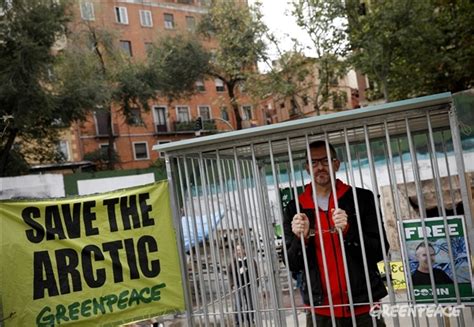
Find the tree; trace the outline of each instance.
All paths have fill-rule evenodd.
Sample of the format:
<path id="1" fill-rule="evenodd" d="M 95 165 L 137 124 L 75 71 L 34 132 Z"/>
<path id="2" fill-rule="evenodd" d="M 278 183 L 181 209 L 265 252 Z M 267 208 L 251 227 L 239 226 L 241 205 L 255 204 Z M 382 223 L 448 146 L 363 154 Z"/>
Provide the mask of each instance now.
<path id="1" fill-rule="evenodd" d="M 301 108 L 301 104 L 307 101 L 310 90 L 313 84 L 312 75 L 314 61 L 307 57 L 301 52 L 297 50 L 289 52 L 281 52 L 276 42 L 275 46 L 279 53 L 278 61 L 270 65 L 271 69 L 262 75 L 255 75 L 247 82 L 250 94 L 257 99 L 263 99 L 272 96 L 275 101 L 289 99 L 293 107 L 291 113 L 297 114 L 302 112 Z M 269 39 L 273 38 L 269 34 Z"/>
<path id="2" fill-rule="evenodd" d="M 419 1 L 401 0 L 373 1 L 368 8 L 361 8 L 358 1 L 348 1 L 347 11 L 349 19 L 350 50 L 352 50 L 351 62 L 379 86 L 386 101 L 395 100 L 446 91 L 458 92 L 473 86 L 474 52 L 474 2 L 466 0 L 457 1 L 441 0 Z"/>
<path id="3" fill-rule="evenodd" d="M 314 55 L 315 60 L 310 72 L 312 76 L 306 88 L 314 91 L 313 95 L 309 98 L 317 115 L 319 115 L 322 108 L 330 99 L 338 100 L 339 96 L 338 92 L 331 91 L 332 87 L 338 84 L 333 82 L 346 74 L 347 67 L 347 63 L 342 59 L 345 54 L 346 30 L 344 22 L 341 18 L 344 14 L 344 7 L 342 1 L 338 0 L 299 0 L 293 2 L 293 7 L 292 14 L 296 19 L 297 25 L 307 33 L 312 42 L 311 47 L 311 51 Z"/>
<path id="4" fill-rule="evenodd" d="M 64 54 L 64 61 L 59 70 L 58 74 L 61 80 L 61 93 L 68 94 L 74 94 L 82 99 L 88 99 L 81 102 L 81 107 L 89 111 L 93 111 L 106 115 L 108 140 L 107 157 L 107 168 L 112 169 L 119 160 L 114 150 L 115 135 L 112 126 L 112 112 L 125 117 L 125 123 L 132 121 L 133 111 L 137 109 L 141 112 L 146 112 L 150 110 L 149 101 L 163 95 L 170 100 L 192 94 L 194 90 L 194 81 L 200 77 L 202 72 L 206 67 L 208 60 L 204 53 L 196 42 L 183 37 L 171 38 L 164 38 L 153 46 L 146 61 L 134 61 L 125 53 L 118 48 L 118 40 L 112 32 L 87 24 L 81 33 L 76 33 L 76 37 L 72 39 Z M 95 153 L 90 153 L 93 158 Z"/>
<path id="5" fill-rule="evenodd" d="M 256 73 L 256 65 L 259 60 L 265 57 L 265 53 L 266 47 L 263 41 L 263 37 L 267 29 L 261 20 L 262 16 L 259 10 L 258 4 L 252 8 L 239 4 L 235 1 L 215 0 L 211 6 L 207 15 L 204 16 L 199 26 L 199 31 L 204 35 L 210 38 L 217 40 L 218 46 L 212 51 L 212 55 L 207 75 L 222 80 L 226 88 L 236 120 L 237 129 L 242 129 L 242 119 L 240 114 L 236 92 L 236 87 L 246 82 L 252 74 Z"/>
<path id="6" fill-rule="evenodd" d="M 159 91 L 160 95 L 166 97 L 169 102 L 184 97 L 188 97 L 196 93 L 195 82 L 203 77 L 209 70 L 209 64 L 210 54 L 204 50 L 199 41 L 189 36 L 179 35 L 176 36 L 168 36 L 159 40 L 151 49 L 149 55 L 149 59 L 152 69 L 153 79 L 157 82 L 156 87 Z"/>
<path id="7" fill-rule="evenodd" d="M 36 0 L 20 0 L 16 1 L 3 1 L 0 16 L 0 164 L 0 177 L 10 174 L 7 168 L 12 166 L 9 162 L 12 157 L 23 162 L 22 158 L 30 142 L 39 143 L 44 140 L 54 141 L 59 125 L 67 124 L 79 114 L 74 108 L 64 107 L 61 98 L 51 87 L 51 69 L 57 59 L 51 50 L 56 41 L 58 36 L 64 33 L 69 18 L 66 11 L 66 3 L 62 1 Z M 44 158 L 53 155 L 55 148 L 51 146 L 41 149 L 29 147 Z"/>
<path id="8" fill-rule="evenodd" d="M 94 112 L 105 116 L 107 124 L 108 145 L 107 152 L 107 169 L 113 169 L 116 158 L 114 151 L 114 143 L 115 137 L 112 125 L 112 115 L 114 111 L 124 116 L 126 124 L 132 115 L 135 108 L 146 111 L 150 110 L 148 101 L 156 96 L 156 82 L 154 78 L 152 69 L 145 63 L 133 62 L 128 54 L 118 48 L 118 40 L 112 32 L 94 26 L 90 24 L 84 24 L 82 28 L 69 38 L 68 45 L 62 56 L 62 64 L 57 69 L 57 81 L 59 93 L 64 94 L 70 102 L 80 101 L 75 105 L 80 107 L 86 112 Z"/>

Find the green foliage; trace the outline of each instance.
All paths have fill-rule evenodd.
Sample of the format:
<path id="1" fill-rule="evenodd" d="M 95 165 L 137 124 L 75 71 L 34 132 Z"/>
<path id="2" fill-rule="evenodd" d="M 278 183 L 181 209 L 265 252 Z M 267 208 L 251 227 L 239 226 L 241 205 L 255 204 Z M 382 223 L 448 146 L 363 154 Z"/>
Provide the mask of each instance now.
<path id="1" fill-rule="evenodd" d="M 345 54 L 343 45 L 346 41 L 345 25 L 341 17 L 344 16 L 344 10 L 343 2 L 339 0 L 298 0 L 293 3 L 293 9 L 292 14 L 296 19 L 297 25 L 305 31 L 312 41 L 311 48 L 317 61 L 314 69 L 318 70 L 318 75 L 313 77 L 312 85 L 307 86 L 315 91 L 313 95 L 310 99 L 318 115 L 323 108 L 331 99 L 338 104 L 340 99 L 332 97 L 335 93 L 330 89 L 338 86 L 337 78 L 343 76 L 347 71 L 347 63 L 340 59 Z"/>
<path id="2" fill-rule="evenodd" d="M 201 44 L 194 38 L 179 35 L 172 37 L 169 36 L 160 40 L 151 50 L 149 54 L 151 69 L 149 77 L 155 81 L 155 87 L 160 93 L 171 101 L 180 98 L 192 95 L 195 91 L 195 82 L 203 77 L 209 70 L 209 64 L 210 54 L 204 50 Z"/>
<path id="3" fill-rule="evenodd" d="M 107 148 L 101 148 L 91 152 L 85 153 L 84 156 L 84 160 L 94 162 L 96 165 L 97 169 L 102 170 L 108 169 L 109 159 L 110 161 L 108 150 Z M 120 158 L 118 154 L 114 149 L 111 154 L 113 154 L 111 158 L 113 164 L 120 162 Z"/>
<path id="4" fill-rule="evenodd" d="M 63 103 L 77 108 L 82 115 L 78 115 L 75 119 L 83 119 L 89 111 L 100 109 L 106 111 L 109 117 L 114 109 L 124 116 L 126 123 L 134 122 L 132 109 L 137 108 L 144 111 L 150 110 L 149 101 L 157 96 L 157 78 L 155 70 L 149 62 L 141 63 L 134 62 L 118 46 L 118 38 L 113 32 L 86 24 L 80 31 L 70 38 L 67 49 L 61 54 L 61 62 L 56 71 L 56 84 L 58 88 L 58 93 L 63 94 Z M 107 162 L 109 170 L 113 168 L 113 164 L 117 162 L 113 152 L 109 150 Z M 110 149 L 113 149 L 114 137 L 109 119 L 109 136 L 108 140 Z"/>
<path id="5" fill-rule="evenodd" d="M 219 46 L 215 50 L 211 64 L 212 72 L 223 77 L 227 80 L 244 79 L 254 66 L 258 60 L 265 56 L 266 47 L 263 41 L 263 36 L 267 29 L 261 20 L 261 14 L 258 6 L 251 11 L 247 6 L 241 5 L 233 1 L 216 0 L 210 8 L 209 14 L 204 17 L 200 24 L 199 29 L 201 33 L 207 36 L 211 36 L 217 40 Z"/>
<path id="6" fill-rule="evenodd" d="M 350 43 L 353 51 L 351 60 L 354 65 L 378 84 L 386 100 L 395 100 L 446 91 L 456 92 L 472 87 L 474 78 L 474 13 L 474 2 L 466 0 L 454 1 L 434 0 L 420 1 L 400 0 L 372 1 L 364 16 L 359 14 L 359 1 L 348 1 Z"/>
<path id="7" fill-rule="evenodd" d="M 337 21 L 342 14 L 344 9 L 340 1 L 334 0 L 329 1 L 309 0 L 299 0 L 293 2 L 292 14 L 300 28 L 306 32 L 312 42 L 310 58 L 306 54 L 310 51 L 305 51 L 296 41 L 292 51 L 282 52 L 279 47 L 278 41 L 273 35 L 267 34 L 268 41 L 272 43 L 279 53 L 279 57 L 276 65 L 272 65 L 272 69 L 262 78 L 253 79 L 249 88 L 255 97 L 265 97 L 271 94 L 280 99 L 288 99 L 292 104 L 293 115 L 301 114 L 301 107 L 311 104 L 318 115 L 324 110 L 324 106 L 332 99 L 333 95 L 332 89 L 338 85 L 337 78 L 346 74 L 347 64 L 339 58 L 344 54 L 342 45 L 345 41 L 344 25 Z"/>
<path id="8" fill-rule="evenodd" d="M 268 30 L 262 21 L 262 16 L 260 12 L 258 2 L 255 7 L 250 8 L 233 1 L 215 0 L 211 6 L 208 14 L 204 16 L 198 28 L 201 34 L 217 40 L 218 45 L 212 53 L 208 75 L 222 80 L 226 86 L 230 100 L 237 123 L 237 129 L 242 129 L 241 118 L 238 105 L 238 95 L 236 95 L 235 89 L 238 85 L 246 82 L 256 71 L 256 65 L 259 60 L 266 58 L 266 46 L 262 38 Z"/>
<path id="9" fill-rule="evenodd" d="M 7 177 L 10 176 L 16 176 L 28 174 L 30 167 L 29 165 L 24 158 L 23 154 L 19 152 L 15 149 L 12 149 L 10 153 L 10 159 L 7 164 L 3 176 Z"/>
<path id="10" fill-rule="evenodd" d="M 68 125 L 76 115 L 73 109 L 62 106 L 61 96 L 51 87 L 51 70 L 56 61 L 56 57 L 52 53 L 51 49 L 58 37 L 66 31 L 66 24 L 69 18 L 66 12 L 66 5 L 65 1 L 33 0 L 18 0 L 10 3 L 3 2 L 3 13 L 0 17 L 0 79 L 0 117 L 4 118 L 0 122 L 0 176 L 5 175 L 10 155 L 19 156 L 24 155 L 22 151 L 25 147 L 18 144 L 16 154 L 11 152 L 14 144 L 26 139 L 33 139 L 39 142 L 46 136 L 52 137 L 59 125 Z"/>

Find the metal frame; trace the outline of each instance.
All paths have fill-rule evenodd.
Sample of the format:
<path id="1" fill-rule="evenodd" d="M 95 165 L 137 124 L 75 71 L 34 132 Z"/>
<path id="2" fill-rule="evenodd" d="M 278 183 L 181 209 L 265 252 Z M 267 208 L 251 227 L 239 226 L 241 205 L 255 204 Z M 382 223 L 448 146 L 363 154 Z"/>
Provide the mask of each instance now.
<path id="1" fill-rule="evenodd" d="M 189 326 L 219 324 L 230 325 L 234 322 L 259 326 L 296 326 L 300 324 L 305 311 L 290 271 L 284 263 L 288 261 L 284 235 L 280 259 L 277 254 L 273 224 L 283 225 L 284 208 L 280 200 L 280 189 L 289 188 L 293 198 L 303 184 L 312 184 L 313 202 L 317 205 L 316 188 L 312 169 L 304 175 L 304 163 L 310 160 L 310 143 L 315 140 L 324 140 L 329 151 L 329 142 L 337 147 L 343 170 L 339 177 L 352 187 L 363 260 L 365 282 L 370 285 L 366 253 L 371 250 L 365 247 L 356 187 L 368 188 L 373 192 L 379 231 L 387 227 L 389 216 L 397 224 L 403 219 L 419 217 L 424 228 L 427 215 L 424 191 L 427 179 L 432 181 L 438 208 L 446 229 L 448 224 L 443 193 L 441 167 L 449 182 L 449 198 L 455 211 L 456 192 L 460 192 L 464 208 L 464 216 L 470 240 L 469 247 L 473 249 L 473 225 L 456 113 L 450 92 L 435 95 L 273 125 L 232 132 L 154 146 L 154 150 L 166 153 L 166 165 L 172 189 L 172 204 L 182 263 L 182 278 L 185 289 L 186 317 Z M 416 305 L 411 274 L 406 273 L 408 289 L 403 292 L 396 291 L 392 285 L 391 275 L 387 275 L 389 296 L 382 302 L 393 306 L 399 304 Z M 247 256 L 247 274 L 243 281 L 230 272 L 239 268 L 243 261 L 238 261 L 235 254 L 237 244 L 244 248 Z M 352 296 L 345 247 L 341 245 L 345 277 L 348 284 L 348 306 L 355 327 L 355 305 Z M 404 233 L 391 248 L 399 248 L 398 254 L 408 272 L 410 265 Z M 426 179 L 427 172 L 421 170 L 418 155 L 421 141 L 427 153 L 430 176 Z M 392 204 L 392 212 L 379 202 L 382 179 L 389 188 L 389 195 L 385 200 Z M 455 321 L 460 326 L 469 325 L 473 320 L 471 310 L 465 310 Z M 409 184 L 414 183 L 418 210 L 412 209 L 409 199 Z M 454 304 L 466 303 L 461 297 L 456 275 L 454 275 L 455 295 Z M 431 287 L 436 288 L 432 261 L 428 255 Z M 384 248 L 384 270 L 389 272 L 391 257 Z M 451 238 L 447 236 L 450 265 L 454 266 Z M 321 272 L 328 281 L 330 272 L 324 258 Z M 452 182 L 452 171 L 458 171 L 459 191 Z M 402 318 L 394 317 L 391 321 L 395 327 L 407 323 Z M 448 320 L 439 317 L 428 322 L 443 326 Z M 455 164 L 447 158 L 449 145 L 454 149 Z M 333 200 L 337 208 L 335 179 L 331 178 Z M 329 306 L 335 326 L 334 305 L 329 295 Z M 407 322 L 419 326 L 421 319 L 412 316 Z M 369 305 L 373 307 L 375 300 L 368 286 Z M 185 218 L 187 235 L 184 235 L 181 224 L 183 213 Z M 338 231 L 339 244 L 344 245 L 343 233 Z M 192 244 L 186 253 L 184 246 L 185 238 Z M 305 275 L 309 276 L 308 262 L 305 258 Z M 296 196 L 295 202 L 298 213 L 301 207 Z M 324 254 L 324 244 L 320 236 L 319 244 Z M 301 237 L 302 250 L 305 254 L 306 245 Z M 315 307 L 311 293 L 309 307 Z M 319 213 L 316 209 L 316 221 L 319 228 Z M 434 304 L 440 303 L 434 291 Z M 329 165 L 331 177 L 336 174 Z M 316 321 L 314 313 L 307 318 Z M 204 240 L 198 239 L 200 233 L 205 235 Z M 423 241 L 428 248 L 426 234 Z M 247 302 L 243 307 L 241 301 L 245 298 Z"/>

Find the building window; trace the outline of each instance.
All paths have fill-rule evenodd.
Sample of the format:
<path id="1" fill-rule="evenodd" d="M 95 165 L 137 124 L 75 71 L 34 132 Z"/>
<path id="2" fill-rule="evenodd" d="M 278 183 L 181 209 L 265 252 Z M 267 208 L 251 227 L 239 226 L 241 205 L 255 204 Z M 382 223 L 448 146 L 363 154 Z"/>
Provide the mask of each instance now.
<path id="1" fill-rule="evenodd" d="M 173 29 L 174 27 L 174 18 L 173 14 L 164 13 L 164 25 L 166 29 Z"/>
<path id="2" fill-rule="evenodd" d="M 133 55 L 132 50 L 132 46 L 130 41 L 125 40 L 121 40 L 120 43 L 121 50 L 122 50 L 124 54 L 130 57 Z"/>
<path id="3" fill-rule="evenodd" d="M 146 27 L 151 27 L 153 26 L 152 15 L 151 11 L 147 10 L 139 10 L 140 20 L 141 26 Z"/>
<path id="4" fill-rule="evenodd" d="M 163 106 L 156 106 L 158 107 L 154 107 L 155 115 L 156 128 L 157 132 L 166 132 L 168 131 L 167 124 L 167 108 Z"/>
<path id="5" fill-rule="evenodd" d="M 198 107 L 199 113 L 200 117 L 201 115 L 202 120 L 210 120 L 211 118 L 211 114 L 210 107 L 208 106 L 200 106 Z"/>
<path id="6" fill-rule="evenodd" d="M 197 80 L 195 84 L 196 86 L 196 90 L 199 92 L 205 92 L 205 85 L 203 80 L 198 80 L 198 82 Z"/>
<path id="7" fill-rule="evenodd" d="M 177 3 L 184 4 L 193 4 L 194 1 L 192 0 L 177 0 Z"/>
<path id="8" fill-rule="evenodd" d="M 195 17 L 191 16 L 186 16 L 186 22 L 187 30 L 192 32 L 196 30 L 196 22 Z"/>
<path id="9" fill-rule="evenodd" d="M 107 111 L 95 111 L 94 114 L 95 121 L 96 125 L 96 129 L 97 135 L 108 135 L 107 126 L 108 125 L 108 121 L 107 121 L 110 117 Z"/>
<path id="10" fill-rule="evenodd" d="M 243 107 L 242 105 L 243 119 L 246 120 L 251 120 L 252 118 L 252 106 L 250 105 L 244 105 Z"/>
<path id="11" fill-rule="evenodd" d="M 144 124 L 143 119 L 142 121 L 141 113 L 140 109 L 136 108 L 132 108 L 134 109 L 131 109 L 129 116 L 127 119 L 127 124 L 130 125 L 139 126 L 143 126 Z"/>
<path id="12" fill-rule="evenodd" d="M 64 161 L 70 161 L 69 144 L 67 140 L 60 140 L 58 144 L 58 151 Z"/>
<path id="13" fill-rule="evenodd" d="M 164 144 L 171 143 L 171 141 L 158 141 L 159 146 L 160 144 Z M 159 152 L 159 156 L 161 157 L 165 157 L 165 152 Z"/>
<path id="14" fill-rule="evenodd" d="M 134 159 L 136 160 L 140 160 L 149 159 L 147 144 L 147 142 L 133 142 L 134 155 Z"/>
<path id="15" fill-rule="evenodd" d="M 190 121 L 189 112 L 189 107 L 185 106 L 177 106 L 177 114 L 178 122 L 188 122 Z"/>
<path id="16" fill-rule="evenodd" d="M 219 92 L 224 92 L 225 88 L 224 90 L 224 82 L 220 79 L 215 79 L 216 91 Z"/>
<path id="17" fill-rule="evenodd" d="M 89 1 L 82 1 L 80 4 L 81 19 L 91 21 L 95 20 L 94 10 L 93 3 Z"/>
<path id="18" fill-rule="evenodd" d="M 127 8 L 125 7 L 115 7 L 116 22 L 122 24 L 128 24 L 128 19 Z"/>
<path id="19" fill-rule="evenodd" d="M 227 109 L 228 108 L 224 106 L 222 107 L 221 108 L 221 118 L 224 120 L 229 121 L 229 117 Z"/>

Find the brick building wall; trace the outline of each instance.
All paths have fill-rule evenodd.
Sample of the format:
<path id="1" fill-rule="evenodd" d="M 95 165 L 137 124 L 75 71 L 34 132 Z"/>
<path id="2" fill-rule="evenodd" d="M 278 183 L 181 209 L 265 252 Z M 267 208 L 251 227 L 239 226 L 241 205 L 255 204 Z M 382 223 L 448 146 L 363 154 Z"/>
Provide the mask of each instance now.
<path id="1" fill-rule="evenodd" d="M 139 114 L 134 124 L 127 124 L 124 117 L 115 109 L 112 113 L 112 122 L 115 138 L 115 148 L 121 161 L 116 165 L 116 169 L 146 168 L 161 155 L 151 149 L 154 144 L 195 137 L 193 128 L 195 119 L 200 115 L 205 120 L 218 119 L 212 123 L 205 123 L 204 128 L 210 132 L 225 131 L 230 129 L 229 125 L 220 120 L 227 120 L 235 129 L 235 117 L 232 111 L 226 91 L 219 82 L 213 79 L 203 80 L 197 94 L 187 99 L 181 99 L 169 104 L 166 98 L 151 102 L 153 110 Z M 158 0 L 148 1 L 130 0 L 126 1 L 116 0 L 96 0 L 94 1 L 78 1 L 73 9 L 75 17 L 72 29 L 77 28 L 82 24 L 90 24 L 103 27 L 116 33 L 117 39 L 124 51 L 129 51 L 133 60 L 145 60 L 148 45 L 156 41 L 159 37 L 181 33 L 194 33 L 201 16 L 207 12 L 207 0 Z M 107 145 L 108 139 L 104 132 L 103 117 L 98 113 L 89 117 L 86 121 L 74 126 L 71 132 L 73 136 L 70 147 L 74 151 L 72 158 L 82 160 L 84 155 Z M 255 119 L 253 112 L 255 107 L 248 98 L 237 91 L 244 120 L 249 121 L 243 126 L 250 127 L 250 122 Z M 213 40 L 204 40 L 204 44 L 209 50 L 218 46 Z"/>

